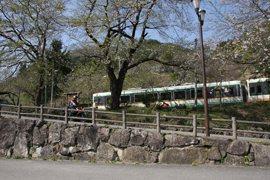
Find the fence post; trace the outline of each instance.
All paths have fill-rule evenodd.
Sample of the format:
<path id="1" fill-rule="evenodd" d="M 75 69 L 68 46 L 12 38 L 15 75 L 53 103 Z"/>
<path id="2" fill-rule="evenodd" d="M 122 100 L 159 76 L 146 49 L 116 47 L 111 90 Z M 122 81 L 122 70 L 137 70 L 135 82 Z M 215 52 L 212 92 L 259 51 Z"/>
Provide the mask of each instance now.
<path id="1" fill-rule="evenodd" d="M 156 116 L 157 128 L 157 132 L 160 132 L 160 113 L 157 113 Z"/>
<path id="2" fill-rule="evenodd" d="M 124 109 L 122 112 L 123 125 L 123 129 L 127 129 L 126 122 L 126 111 Z"/>
<path id="3" fill-rule="evenodd" d="M 236 117 L 232 117 L 232 124 L 233 136 L 233 140 L 237 140 L 237 128 Z"/>
<path id="4" fill-rule="evenodd" d="M 41 103 L 40 108 L 40 121 L 43 121 L 43 105 Z"/>
<path id="5" fill-rule="evenodd" d="M 18 107 L 18 119 L 22 118 L 21 117 L 21 104 L 19 104 Z"/>
<path id="6" fill-rule="evenodd" d="M 95 117 L 95 108 L 93 106 L 92 111 L 92 123 L 93 125 L 96 124 Z"/>
<path id="7" fill-rule="evenodd" d="M 65 124 L 68 124 L 68 107 L 66 105 L 65 110 Z"/>
<path id="8" fill-rule="evenodd" d="M 197 137 L 197 115 L 193 115 L 193 136 L 194 138 Z"/>

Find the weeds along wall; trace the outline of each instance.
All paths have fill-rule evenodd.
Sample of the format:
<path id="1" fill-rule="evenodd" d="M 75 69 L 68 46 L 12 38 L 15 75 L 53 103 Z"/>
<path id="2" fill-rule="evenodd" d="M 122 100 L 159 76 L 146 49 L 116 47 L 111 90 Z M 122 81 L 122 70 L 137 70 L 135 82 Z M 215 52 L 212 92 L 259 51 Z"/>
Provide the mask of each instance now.
<path id="1" fill-rule="evenodd" d="M 143 130 L 126 129 L 126 130 L 84 125 L 53 123 L 47 123 L 42 121 L 38 121 L 18 119 L 12 119 L 0 118 L 0 157 L 27 158 L 37 158 L 57 160 L 57 159 L 70 160 L 80 160 L 92 162 L 112 162 L 119 161 L 125 163 L 155 163 L 178 164 L 188 164 L 192 165 L 203 164 L 222 164 L 246 166 L 270 166 L 270 146 L 259 143 L 255 144 L 243 141 L 232 141 L 232 139 L 204 137 L 193 138 L 188 136 L 182 136 L 175 134 L 165 134 Z"/>

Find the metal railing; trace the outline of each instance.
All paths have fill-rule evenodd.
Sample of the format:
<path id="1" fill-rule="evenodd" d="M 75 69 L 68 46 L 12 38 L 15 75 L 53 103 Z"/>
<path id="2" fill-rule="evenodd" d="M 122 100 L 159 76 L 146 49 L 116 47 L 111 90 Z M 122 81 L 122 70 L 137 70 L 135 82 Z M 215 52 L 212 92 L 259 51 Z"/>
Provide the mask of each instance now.
<path id="1" fill-rule="evenodd" d="M 17 116 L 18 119 L 21 119 L 22 116 L 31 118 L 32 117 L 44 121 L 44 117 L 51 118 L 58 118 L 58 120 L 52 119 L 46 119 L 46 121 L 57 122 L 62 122 L 66 124 L 70 123 L 70 122 L 74 123 L 74 119 L 77 120 L 83 121 L 83 123 L 87 123 L 96 124 L 99 122 L 113 123 L 122 124 L 122 129 L 127 129 L 128 125 L 141 125 L 145 126 L 156 127 L 157 132 L 161 132 L 161 127 L 166 128 L 170 127 L 179 128 L 187 128 L 193 130 L 193 137 L 197 137 L 197 130 L 200 129 L 205 130 L 205 127 L 197 127 L 198 121 L 205 121 L 205 118 L 198 118 L 197 115 L 193 115 L 193 117 L 169 116 L 160 115 L 160 113 L 156 113 L 155 115 L 135 114 L 129 113 L 123 110 L 122 112 L 117 112 L 99 111 L 95 108 L 91 108 L 91 110 L 80 110 L 68 109 L 68 107 L 63 108 L 59 108 L 45 107 L 42 104 L 40 107 L 34 106 L 26 106 L 18 105 L 20 106 L 8 105 L 2 104 L 2 107 L 9 107 L 14 109 L 10 111 L 2 110 L 0 104 L 0 110 L 1 108 L 0 114 L 13 115 Z M 211 119 L 210 121 L 222 122 L 226 122 L 231 123 L 232 129 L 218 128 L 210 128 L 210 132 L 213 130 L 220 131 L 225 132 L 223 131 L 228 131 L 232 132 L 233 139 L 237 139 L 237 133 L 242 133 L 263 134 L 270 135 L 270 132 L 241 130 L 237 129 L 237 123 L 251 124 L 262 125 L 270 125 L 270 123 L 238 120 L 234 116 L 230 119 Z M 177 125 L 165 124 L 161 124 L 161 119 L 165 119 L 169 119 L 192 120 L 192 126 Z M 128 116 L 144 117 L 153 118 L 155 119 L 154 123 L 144 123 L 127 121 Z M 97 118 L 97 114 L 117 115 L 122 116 L 121 121 L 117 120 Z M 70 111 L 78 111 L 86 113 L 90 113 L 92 114 L 91 118 L 85 117 L 79 117 L 69 116 Z M 62 111 L 63 115 L 48 114 L 48 110 L 51 111 Z M 29 112 L 31 108 L 35 110 L 31 113 L 21 111 L 24 109 L 28 109 Z M 47 110 L 47 113 L 44 113 L 44 110 Z M 17 107 L 17 111 L 13 111 L 16 109 Z"/>

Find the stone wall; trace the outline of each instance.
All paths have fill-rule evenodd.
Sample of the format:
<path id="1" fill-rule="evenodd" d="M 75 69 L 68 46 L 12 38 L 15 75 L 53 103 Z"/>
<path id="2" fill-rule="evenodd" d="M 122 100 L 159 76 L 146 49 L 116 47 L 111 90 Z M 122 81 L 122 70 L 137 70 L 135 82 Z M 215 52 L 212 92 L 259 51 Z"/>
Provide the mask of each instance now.
<path id="1" fill-rule="evenodd" d="M 221 138 L 203 137 L 195 138 L 173 134 L 165 134 L 143 130 L 126 129 L 128 130 L 106 128 L 89 125 L 82 125 L 54 123 L 45 123 L 41 121 L 26 120 L 20 119 L 6 119 L 2 118 L 0 121 L 0 157 L 4 157 L 8 156 L 13 157 L 17 156 L 24 157 L 29 156 L 43 158 L 56 158 L 68 160 L 85 160 L 108 161 L 116 160 L 133 163 L 136 162 L 141 163 L 145 162 L 150 163 L 183 164 L 190 164 L 194 163 L 201 164 L 213 164 L 244 165 L 245 161 L 254 166 L 270 166 L 270 146 L 259 144 L 250 144 L 248 142 Z"/>

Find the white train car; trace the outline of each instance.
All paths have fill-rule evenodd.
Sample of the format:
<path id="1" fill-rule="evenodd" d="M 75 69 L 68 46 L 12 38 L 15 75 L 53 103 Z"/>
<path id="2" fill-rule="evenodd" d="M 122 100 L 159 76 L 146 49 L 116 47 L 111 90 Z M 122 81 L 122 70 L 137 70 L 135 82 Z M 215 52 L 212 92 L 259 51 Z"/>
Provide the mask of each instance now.
<path id="1" fill-rule="evenodd" d="M 154 99 L 155 103 L 162 103 L 164 102 L 168 104 L 172 107 L 176 105 L 180 105 L 195 106 L 195 84 L 184 84 L 186 85 L 164 87 L 154 88 L 145 88 L 131 89 L 122 91 L 120 99 L 121 105 L 122 106 L 126 105 L 131 106 L 145 107 L 142 101 L 143 97 L 150 96 Z M 207 83 L 207 95 L 209 104 L 219 104 L 221 98 L 222 103 L 238 103 L 243 102 L 243 99 L 241 87 L 241 81 L 226 81 L 228 82 L 216 83 Z M 109 103 L 110 99 L 110 92 L 105 92 L 103 93 L 97 93 L 93 94 L 94 106 L 100 109 L 106 109 Z M 203 84 L 197 84 L 197 105 L 204 105 L 203 88 Z"/>
<path id="2" fill-rule="evenodd" d="M 270 79 L 264 78 L 261 78 L 257 79 L 250 79 L 246 81 L 247 83 L 247 91 L 248 95 L 247 96 L 248 98 L 248 102 L 253 102 L 266 101 L 270 101 L 270 89 L 269 87 Z"/>

